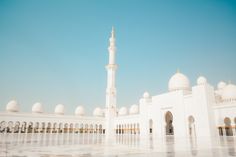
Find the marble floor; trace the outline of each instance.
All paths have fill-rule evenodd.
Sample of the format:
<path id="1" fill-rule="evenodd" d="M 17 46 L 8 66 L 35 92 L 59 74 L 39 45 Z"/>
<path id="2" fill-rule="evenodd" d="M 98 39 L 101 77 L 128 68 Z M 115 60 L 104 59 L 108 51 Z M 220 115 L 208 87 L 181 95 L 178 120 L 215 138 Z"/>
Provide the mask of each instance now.
<path id="1" fill-rule="evenodd" d="M 160 157 L 189 157 L 193 156 L 200 157 L 219 157 L 236 156 L 236 137 L 226 137 L 208 138 L 196 139 L 192 138 L 188 139 L 179 139 L 172 136 L 165 137 L 162 139 L 154 138 L 151 136 L 146 139 L 141 138 L 137 135 L 116 135 L 114 139 L 107 140 L 104 135 L 94 134 L 0 134 L 0 157 L 96 157 Z"/>

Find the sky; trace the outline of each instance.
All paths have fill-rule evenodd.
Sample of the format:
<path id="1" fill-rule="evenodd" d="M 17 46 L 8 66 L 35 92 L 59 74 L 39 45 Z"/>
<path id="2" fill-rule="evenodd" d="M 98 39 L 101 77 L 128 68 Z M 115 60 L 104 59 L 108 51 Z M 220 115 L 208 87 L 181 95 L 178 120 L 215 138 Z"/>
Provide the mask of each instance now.
<path id="1" fill-rule="evenodd" d="M 155 0 L 96 0 L 52 0 L 48 1 L 44 0 L 36 1 L 26 0 L 22 1 L 14 0 L 0 0 L 0 111 L 4 111 L 6 103 L 14 98 L 19 104 L 21 112 L 31 112 L 32 105 L 36 102 L 42 103 L 46 113 L 53 113 L 56 105 L 60 103 L 65 105 L 65 114 L 74 114 L 75 106 L 84 105 L 87 115 L 91 115 L 95 107 L 105 107 L 106 73 L 105 66 L 108 62 L 108 50 L 109 38 L 112 26 L 116 27 L 117 61 L 118 66 L 116 83 L 117 91 L 117 107 L 125 106 L 129 107 L 133 104 L 138 104 L 139 100 L 146 90 L 152 95 L 168 92 L 168 82 L 171 76 L 175 74 L 177 69 L 188 77 L 192 86 L 196 85 L 197 78 L 201 75 L 206 77 L 209 83 L 216 88 L 218 82 L 222 81 L 236 83 L 236 1 L 221 0 L 183 0 L 167 0 L 163 1 Z"/>

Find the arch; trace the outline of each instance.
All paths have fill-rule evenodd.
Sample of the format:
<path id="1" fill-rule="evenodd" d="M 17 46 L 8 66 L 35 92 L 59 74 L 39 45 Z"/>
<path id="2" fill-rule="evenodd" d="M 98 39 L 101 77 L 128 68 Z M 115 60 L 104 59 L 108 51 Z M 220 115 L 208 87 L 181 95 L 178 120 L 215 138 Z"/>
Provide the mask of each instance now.
<path id="1" fill-rule="evenodd" d="M 64 132 L 64 133 L 68 133 L 68 123 L 65 123 L 64 126 L 64 130 L 63 128 Z"/>
<path id="2" fill-rule="evenodd" d="M 73 123 L 70 123 L 69 129 L 69 133 L 73 133 L 74 132 Z"/>
<path id="3" fill-rule="evenodd" d="M 195 124 L 195 120 L 193 116 L 191 114 L 188 118 L 188 124 L 189 132 L 189 136 L 192 136 L 190 137 L 195 136 L 196 136 Z"/>
<path id="4" fill-rule="evenodd" d="M 130 134 L 133 134 L 133 124 L 130 124 Z"/>
<path id="5" fill-rule="evenodd" d="M 99 133 L 102 134 L 103 132 L 103 128 L 101 123 L 99 126 Z"/>
<path id="6" fill-rule="evenodd" d="M 95 124 L 95 133 L 98 133 L 98 124 Z"/>
<path id="7" fill-rule="evenodd" d="M 126 134 L 126 124 L 123 124 L 123 134 Z"/>
<path id="8" fill-rule="evenodd" d="M 236 118 L 235 116 L 234 120 L 235 126 L 236 124 Z"/>
<path id="9" fill-rule="evenodd" d="M 165 127 L 166 131 L 166 135 L 174 135 L 174 128 L 172 122 L 173 124 L 173 116 L 171 112 L 169 111 L 168 110 L 165 114 L 165 118 L 166 126 Z"/>
<path id="10" fill-rule="evenodd" d="M 233 136 L 232 126 L 231 125 L 231 121 L 229 117 L 225 117 L 224 121 L 225 125 L 225 128 L 226 136 Z"/>
<path id="11" fill-rule="evenodd" d="M 133 130 L 134 130 L 133 133 L 136 134 L 136 124 L 134 122 L 133 127 L 134 125 Z"/>
<path id="12" fill-rule="evenodd" d="M 77 133 L 79 132 L 79 124 L 77 123 L 75 124 L 75 128 L 74 132 Z"/>
<path id="13" fill-rule="evenodd" d="M 135 124 L 132 124 L 132 134 L 135 134 Z"/>
<path id="14" fill-rule="evenodd" d="M 128 132 L 127 124 L 124 124 L 124 134 L 127 134 Z"/>
<path id="15" fill-rule="evenodd" d="M 219 136 L 223 136 L 223 128 L 222 127 L 218 127 L 219 132 Z"/>
<path id="16" fill-rule="evenodd" d="M 84 125 L 82 124 L 80 124 L 80 133 L 84 133 Z"/>
<path id="17" fill-rule="evenodd" d="M 53 123 L 52 127 L 52 131 L 50 132 L 55 133 L 57 132 L 56 127 L 57 129 L 57 123 Z"/>
<path id="18" fill-rule="evenodd" d="M 33 133 L 33 122 L 29 122 L 28 124 L 27 131 L 29 133 Z"/>
<path id="19" fill-rule="evenodd" d="M 26 133 L 27 123 L 25 122 L 23 122 L 21 126 L 21 133 Z"/>
<path id="20" fill-rule="evenodd" d="M 137 134 L 140 134 L 139 122 L 138 124 L 137 122 Z"/>
<path id="21" fill-rule="evenodd" d="M 130 134 L 130 124 L 127 124 L 127 134 Z"/>
<path id="22" fill-rule="evenodd" d="M 116 125 L 116 134 L 118 134 L 118 125 Z"/>
<path id="23" fill-rule="evenodd" d="M 40 126 L 39 122 L 36 122 L 35 125 L 34 129 L 34 133 L 38 133 L 39 131 L 39 124 Z"/>
<path id="24" fill-rule="evenodd" d="M 84 133 L 88 133 L 88 124 L 85 124 L 85 126 Z"/>
<path id="25" fill-rule="evenodd" d="M 3 133 L 6 131 L 6 122 L 5 121 L 1 121 L 0 126 L 0 132 Z"/>
<path id="26" fill-rule="evenodd" d="M 119 127 L 119 131 L 118 131 L 120 135 L 121 133 L 121 126 L 120 123 L 118 129 Z"/>
<path id="27" fill-rule="evenodd" d="M 63 131 L 63 124 L 61 123 L 59 123 L 58 128 L 58 133 L 62 133 Z"/>
<path id="28" fill-rule="evenodd" d="M 234 118 L 235 128 L 234 126 L 235 130 L 235 134 L 236 132 L 236 117 Z"/>
<path id="29" fill-rule="evenodd" d="M 41 126 L 42 124 L 41 128 L 40 133 L 45 133 L 46 128 L 45 130 L 46 125 L 45 122 L 42 122 Z"/>
<path id="30" fill-rule="evenodd" d="M 49 122 L 48 121 L 46 129 L 46 133 L 51 133 L 52 124 Z"/>
<path id="31" fill-rule="evenodd" d="M 7 125 L 7 133 L 12 133 L 13 129 L 13 122 L 11 121 L 9 121 Z"/>
<path id="32" fill-rule="evenodd" d="M 15 121 L 14 129 L 14 133 L 19 133 L 20 127 L 20 122 L 18 120 L 16 123 Z"/>
<path id="33" fill-rule="evenodd" d="M 90 124 L 89 129 L 89 133 L 93 133 L 93 126 L 94 125 Z"/>
<path id="34" fill-rule="evenodd" d="M 122 128 L 120 129 L 122 129 L 121 133 L 124 134 L 124 124 L 122 124 Z"/>
<path id="35" fill-rule="evenodd" d="M 149 133 L 152 134 L 153 132 L 153 120 L 151 119 L 149 119 Z"/>

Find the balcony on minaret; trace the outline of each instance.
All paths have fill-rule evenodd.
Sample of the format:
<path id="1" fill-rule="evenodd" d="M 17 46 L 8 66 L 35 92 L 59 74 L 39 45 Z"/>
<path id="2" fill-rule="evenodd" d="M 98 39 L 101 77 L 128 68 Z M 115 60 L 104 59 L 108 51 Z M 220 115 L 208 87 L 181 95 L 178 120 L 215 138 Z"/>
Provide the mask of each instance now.
<path id="1" fill-rule="evenodd" d="M 107 66 L 106 64 L 106 68 L 107 70 L 111 69 L 115 70 L 119 67 L 118 66 L 117 64 L 108 64 Z"/>

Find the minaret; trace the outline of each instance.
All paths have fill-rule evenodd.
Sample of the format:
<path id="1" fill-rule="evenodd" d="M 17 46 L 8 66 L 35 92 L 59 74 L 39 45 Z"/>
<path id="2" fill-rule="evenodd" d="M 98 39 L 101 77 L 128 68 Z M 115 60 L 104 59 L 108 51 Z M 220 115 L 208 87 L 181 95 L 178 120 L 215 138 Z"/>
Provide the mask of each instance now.
<path id="1" fill-rule="evenodd" d="M 109 40 L 110 44 L 108 48 L 109 54 L 109 62 L 107 66 L 106 65 L 107 75 L 107 79 L 106 98 L 106 110 L 105 114 L 106 122 L 106 135 L 108 139 L 115 137 L 113 136 L 114 134 L 114 118 L 116 115 L 116 95 L 115 78 L 117 66 L 115 62 L 116 47 L 115 42 L 115 34 L 114 27 L 112 27 L 112 29 L 111 36 Z"/>
<path id="2" fill-rule="evenodd" d="M 116 94 L 115 79 L 117 66 L 115 62 L 116 47 L 115 42 L 115 34 L 114 27 L 112 27 L 112 30 L 110 40 L 109 38 L 110 44 L 108 48 L 109 54 L 109 62 L 107 66 L 106 65 L 107 73 L 107 80 L 106 97 L 106 108 L 116 108 Z"/>

